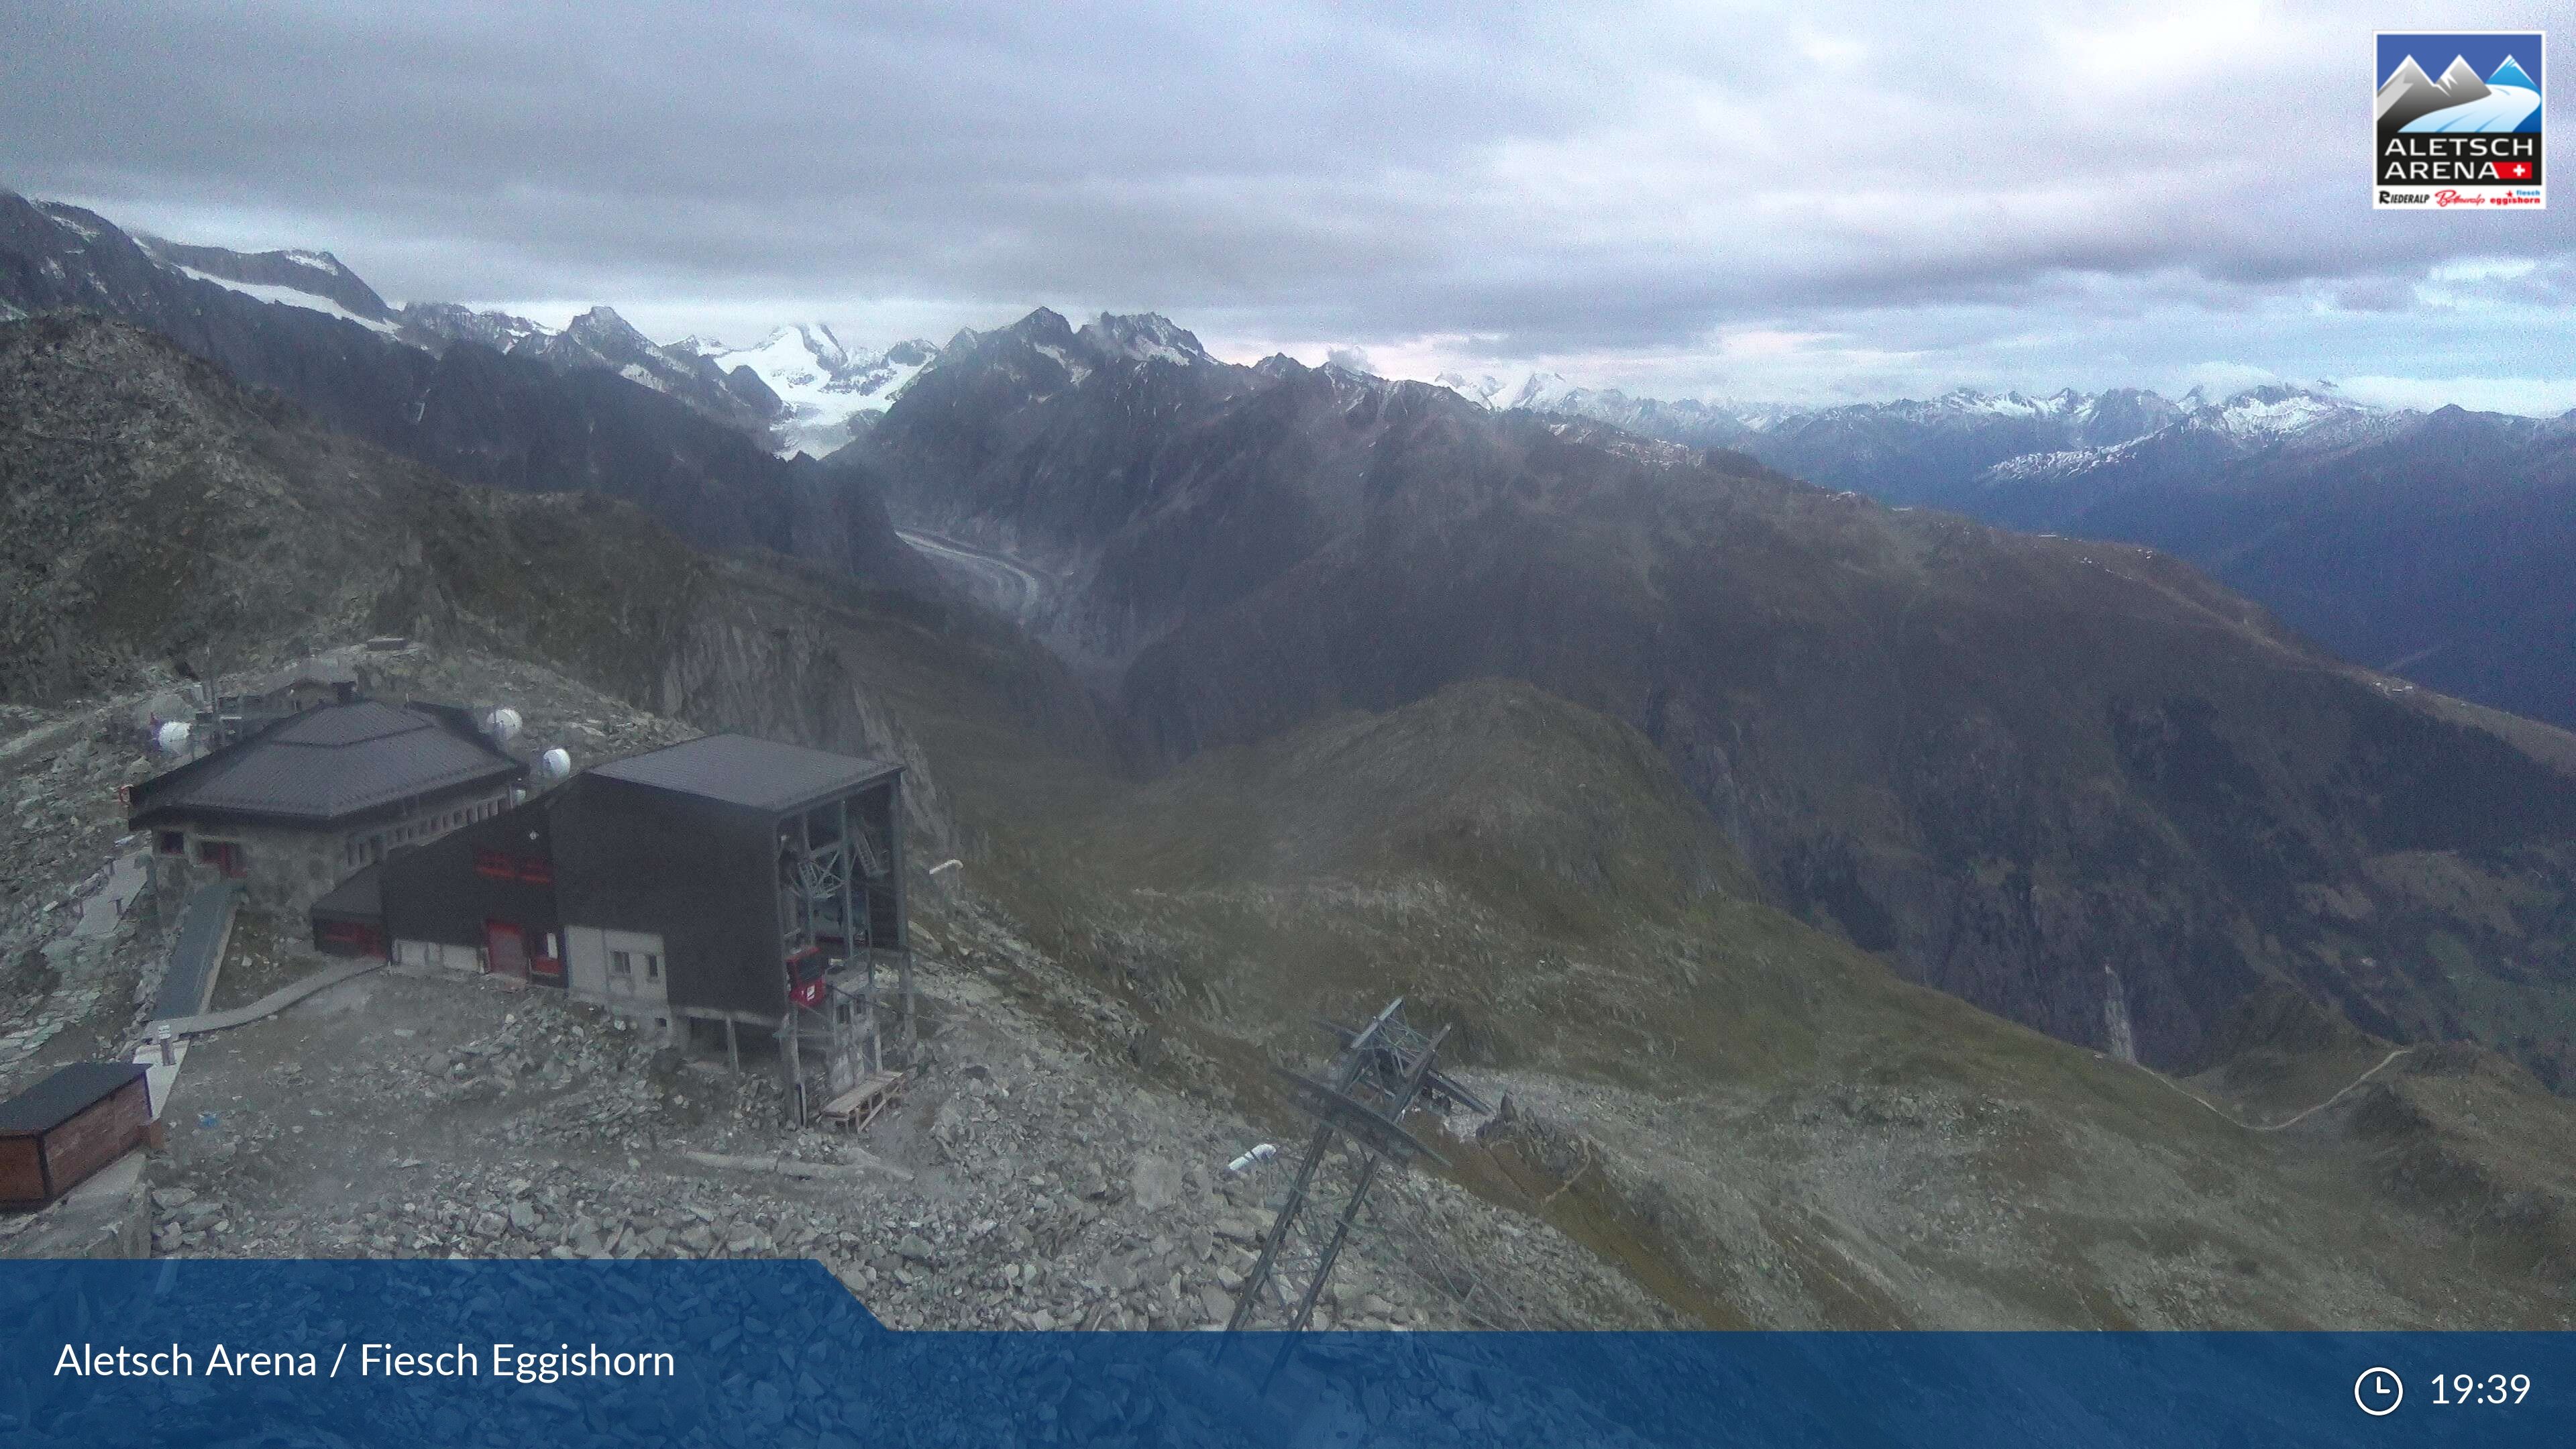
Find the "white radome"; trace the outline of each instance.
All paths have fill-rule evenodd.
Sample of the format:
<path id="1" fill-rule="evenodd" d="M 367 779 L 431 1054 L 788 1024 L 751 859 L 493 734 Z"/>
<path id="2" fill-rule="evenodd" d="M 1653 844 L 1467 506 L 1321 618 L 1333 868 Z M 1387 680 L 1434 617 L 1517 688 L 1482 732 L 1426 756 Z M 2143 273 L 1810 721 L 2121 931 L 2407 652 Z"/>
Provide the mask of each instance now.
<path id="1" fill-rule="evenodd" d="M 559 746 L 544 751 L 538 762 L 538 773 L 541 779 L 550 783 L 566 778 L 572 770 L 569 752 Z"/>
<path id="2" fill-rule="evenodd" d="M 155 735 L 156 746 L 165 753 L 177 754 L 185 751 L 191 739 L 192 727 L 188 722 L 172 721 L 161 725 Z"/>
<path id="3" fill-rule="evenodd" d="M 484 730 L 496 743 L 506 744 L 520 732 L 523 722 L 518 712 L 508 707 L 497 707 L 487 713 L 484 723 Z"/>

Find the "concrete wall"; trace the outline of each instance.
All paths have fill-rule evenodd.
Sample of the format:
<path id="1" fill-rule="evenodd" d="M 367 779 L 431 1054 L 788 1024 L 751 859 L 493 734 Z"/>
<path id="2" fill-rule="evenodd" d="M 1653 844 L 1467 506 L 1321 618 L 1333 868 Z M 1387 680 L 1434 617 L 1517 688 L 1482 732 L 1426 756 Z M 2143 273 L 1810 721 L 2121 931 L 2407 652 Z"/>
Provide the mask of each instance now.
<path id="1" fill-rule="evenodd" d="M 162 824 L 152 830 L 155 888 L 177 892 L 163 898 L 177 900 L 196 885 L 221 877 L 217 868 L 197 863 L 200 843 L 225 843 L 240 846 L 247 864 L 246 903 L 253 908 L 287 914 L 301 914 L 354 870 L 344 864 L 345 840 L 341 834 L 229 822 Z M 180 830 L 184 837 L 184 854 L 178 858 L 157 853 L 162 832 Z"/>
<path id="2" fill-rule="evenodd" d="M 646 1021 L 669 1022 L 667 958 L 663 939 L 659 934 L 570 925 L 564 931 L 568 990 L 575 999 L 601 1004 L 622 1015 Z M 612 969 L 612 953 L 622 951 L 628 954 L 630 970 L 622 975 Z"/>
<path id="3" fill-rule="evenodd" d="M 360 828 L 322 830 L 221 820 L 162 821 L 147 831 L 156 891 L 181 892 L 220 875 L 216 868 L 196 863 L 201 841 L 241 845 L 247 861 L 247 904 L 257 909 L 298 916 L 372 858 L 365 847 L 381 840 L 380 849 L 399 848 L 431 841 L 466 823 L 477 808 L 489 805 L 508 806 L 506 790 L 431 802 L 410 816 L 367 823 Z M 182 857 L 159 854 L 161 835 L 176 830 L 185 838 Z"/>
<path id="4" fill-rule="evenodd" d="M 435 942 L 397 939 L 393 944 L 392 959 L 399 964 L 437 967 L 475 975 L 483 970 L 483 963 L 478 947 L 472 944 Z"/>

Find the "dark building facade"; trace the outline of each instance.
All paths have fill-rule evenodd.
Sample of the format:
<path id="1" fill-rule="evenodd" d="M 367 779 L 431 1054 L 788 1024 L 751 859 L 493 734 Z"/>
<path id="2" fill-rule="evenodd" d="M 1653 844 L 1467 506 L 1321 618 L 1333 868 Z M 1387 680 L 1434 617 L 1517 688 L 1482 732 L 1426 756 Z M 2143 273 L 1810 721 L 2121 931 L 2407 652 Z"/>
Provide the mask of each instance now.
<path id="1" fill-rule="evenodd" d="M 393 960 L 523 977 L 679 1035 L 687 1021 L 744 1023 L 774 1030 L 886 955 L 905 952 L 902 767 L 744 736 L 716 735 L 594 767 L 537 798 L 387 858 L 375 872 L 316 904 L 315 932 L 355 937 L 372 921 Z"/>
<path id="2" fill-rule="evenodd" d="M 527 768 L 481 734 L 466 710 L 423 703 L 400 705 L 359 699 L 310 706 L 267 723 L 255 732 L 131 788 L 128 828 L 149 833 L 156 886 L 185 887 L 194 878 L 222 876 L 243 880 L 254 905 L 301 911 L 372 861 L 506 809 Z"/>

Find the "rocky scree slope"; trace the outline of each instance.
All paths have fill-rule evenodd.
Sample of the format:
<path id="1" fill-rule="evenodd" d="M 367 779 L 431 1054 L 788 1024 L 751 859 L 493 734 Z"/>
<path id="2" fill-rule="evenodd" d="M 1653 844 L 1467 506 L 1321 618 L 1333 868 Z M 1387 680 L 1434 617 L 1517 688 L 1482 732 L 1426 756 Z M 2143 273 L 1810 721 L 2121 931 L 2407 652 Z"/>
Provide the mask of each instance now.
<path id="1" fill-rule="evenodd" d="M 2398 1057 L 2281 986 L 2221 1026 L 2228 1069 L 2182 1086 L 2113 1056 L 2062 1044 L 1896 978 L 1881 961 L 1764 903 L 1740 856 L 1642 732 L 1522 683 L 1484 678 L 1384 712 L 1339 713 L 1244 745 L 1213 749 L 1077 818 L 1027 822 L 1054 874 L 1018 911 L 1047 950 L 1117 986 L 1157 1033 L 1199 1054 L 1284 1129 L 1297 1119 L 1268 1087 L 1267 1063 L 1311 1057 L 1310 1011 L 1351 1018 L 1400 990 L 1417 1020 L 1450 1026 L 1449 1060 L 1502 1113 L 1448 1124 L 1442 1150 L 1481 1194 L 1547 1220 L 1698 1321 L 1725 1327 L 2150 1327 L 2559 1324 L 2568 1312 L 2576 1115 L 2524 1073 L 2466 1044 Z"/>

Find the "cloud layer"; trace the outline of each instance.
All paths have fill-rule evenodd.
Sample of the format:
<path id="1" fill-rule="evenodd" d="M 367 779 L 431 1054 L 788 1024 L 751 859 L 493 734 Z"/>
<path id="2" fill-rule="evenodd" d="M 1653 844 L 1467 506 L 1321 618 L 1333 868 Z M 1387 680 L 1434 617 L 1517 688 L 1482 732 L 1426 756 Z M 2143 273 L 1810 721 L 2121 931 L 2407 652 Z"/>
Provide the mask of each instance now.
<path id="1" fill-rule="evenodd" d="M 805 316 L 880 338 L 1002 321 L 1032 306 L 1165 310 L 1231 355 L 1359 348 L 1385 371 L 1544 369 L 1669 395 L 1880 396 L 1952 385 L 2181 384 L 2211 368 L 2490 389 L 2528 409 L 2576 406 L 2576 291 L 2566 214 L 2373 214 L 2366 204 L 2371 28 L 2335 6 L 1807 6 L 1797 18 L 1714 4 L 1157 6 L 969 4 L 865 16 L 840 6 L 397 7 L 363 4 L 97 6 L 20 0 L 0 69 L 0 185 L 88 202 L 115 217 L 198 241 L 330 247 L 390 294 L 564 309 L 605 299 L 652 332 L 743 335 Z"/>

